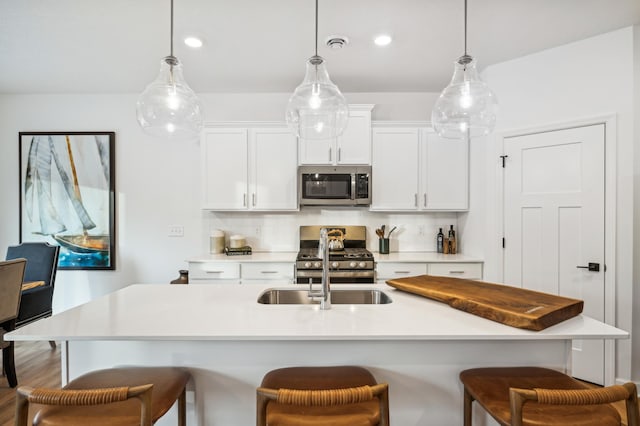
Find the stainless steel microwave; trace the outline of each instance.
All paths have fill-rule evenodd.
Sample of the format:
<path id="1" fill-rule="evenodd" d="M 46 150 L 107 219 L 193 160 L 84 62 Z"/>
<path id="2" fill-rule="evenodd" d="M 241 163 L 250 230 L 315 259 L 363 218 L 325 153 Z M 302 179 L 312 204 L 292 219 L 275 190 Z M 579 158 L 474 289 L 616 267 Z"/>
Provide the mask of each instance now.
<path id="1" fill-rule="evenodd" d="M 299 166 L 299 202 L 301 206 L 326 206 L 330 205 L 343 206 L 368 206 L 371 202 L 371 166 L 349 166 L 340 165 L 336 166 Z"/>

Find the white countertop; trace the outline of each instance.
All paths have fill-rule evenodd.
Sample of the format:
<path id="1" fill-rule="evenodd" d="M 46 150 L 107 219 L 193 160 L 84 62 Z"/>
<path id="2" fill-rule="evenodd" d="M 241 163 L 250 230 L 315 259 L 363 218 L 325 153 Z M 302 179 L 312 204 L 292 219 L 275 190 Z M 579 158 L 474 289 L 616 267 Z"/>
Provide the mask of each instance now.
<path id="1" fill-rule="evenodd" d="M 483 263 L 482 259 L 472 257 L 461 254 L 450 255 L 431 252 L 395 252 L 387 254 L 381 254 L 377 252 L 373 252 L 375 262 L 426 262 L 443 263 L 452 262 Z M 224 254 L 207 254 L 193 257 L 186 260 L 188 262 L 288 262 L 294 263 L 298 252 L 254 252 L 250 255 L 238 255 L 228 256 Z"/>
<path id="2" fill-rule="evenodd" d="M 261 340 L 516 340 L 627 338 L 629 333 L 581 315 L 539 332 L 524 330 L 507 326 L 454 309 L 444 304 L 394 289 L 386 285 L 332 285 L 333 290 L 349 288 L 376 288 L 384 291 L 393 299 L 392 303 L 384 305 L 333 305 L 332 310 L 320 311 L 317 305 L 264 305 L 256 303 L 257 297 L 268 285 L 171 285 L 137 284 L 122 289 L 80 306 L 33 323 L 5 335 L 6 340 Z M 304 285 L 287 287 L 303 289 Z"/>

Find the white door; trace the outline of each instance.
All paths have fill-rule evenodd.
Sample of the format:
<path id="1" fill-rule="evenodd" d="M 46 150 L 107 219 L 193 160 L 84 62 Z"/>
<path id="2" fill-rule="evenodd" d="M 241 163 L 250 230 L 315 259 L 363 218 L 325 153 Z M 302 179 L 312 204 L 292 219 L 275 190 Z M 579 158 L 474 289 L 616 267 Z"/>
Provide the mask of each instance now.
<path id="1" fill-rule="evenodd" d="M 604 196 L 605 172 L 604 168 L 605 136 L 604 124 L 505 138 L 504 153 L 507 157 L 504 172 L 504 283 L 525 288 L 584 300 L 584 314 L 604 322 L 605 291 L 604 284 Z M 576 341 L 573 345 L 572 371 L 574 376 L 595 383 L 604 384 L 604 344 L 602 340 Z M 598 264 L 599 271 L 587 269 L 589 263 Z"/>

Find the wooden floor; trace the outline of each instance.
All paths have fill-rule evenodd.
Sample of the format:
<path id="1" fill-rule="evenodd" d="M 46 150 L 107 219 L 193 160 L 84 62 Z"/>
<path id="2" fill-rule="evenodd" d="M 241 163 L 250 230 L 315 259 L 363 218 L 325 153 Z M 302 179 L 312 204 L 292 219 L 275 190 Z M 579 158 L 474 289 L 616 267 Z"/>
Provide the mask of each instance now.
<path id="1" fill-rule="evenodd" d="M 47 387 L 60 388 L 61 382 L 60 345 L 54 350 L 50 348 L 49 342 L 44 342 L 16 342 L 15 351 L 15 360 L 18 385 L 23 385 L 35 387 Z M 15 390 L 9 387 L 6 377 L 0 377 L 0 426 L 14 426 Z"/>

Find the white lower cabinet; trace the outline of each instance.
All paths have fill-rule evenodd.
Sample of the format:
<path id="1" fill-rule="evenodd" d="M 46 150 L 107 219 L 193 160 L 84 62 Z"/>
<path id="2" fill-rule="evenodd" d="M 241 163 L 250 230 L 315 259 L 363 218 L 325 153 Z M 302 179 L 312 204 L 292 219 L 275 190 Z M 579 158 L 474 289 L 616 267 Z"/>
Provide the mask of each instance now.
<path id="1" fill-rule="evenodd" d="M 265 284 L 265 282 L 275 285 L 293 284 L 295 264 L 287 262 L 189 262 L 189 284 Z"/>
<path id="2" fill-rule="evenodd" d="M 429 274 L 427 275 L 444 276 L 459 278 L 481 280 L 483 272 L 483 263 L 459 262 L 382 262 L 376 264 L 376 283 L 383 283 L 387 280 Z"/>
<path id="3" fill-rule="evenodd" d="M 428 275 L 445 276 L 459 278 L 482 280 L 482 263 L 430 263 L 428 266 Z"/>
<path id="4" fill-rule="evenodd" d="M 189 284 L 240 284 L 240 263 L 220 262 L 189 262 Z"/>
<path id="5" fill-rule="evenodd" d="M 290 263 L 243 263 L 240 265 L 241 273 L 241 284 L 264 284 L 266 280 L 271 284 L 293 284 L 295 264 Z"/>
<path id="6" fill-rule="evenodd" d="M 376 263 L 376 283 L 383 283 L 387 280 L 427 274 L 427 264 L 425 263 L 392 262 Z"/>

